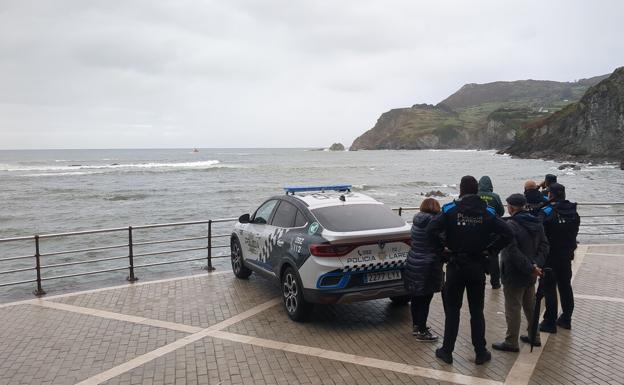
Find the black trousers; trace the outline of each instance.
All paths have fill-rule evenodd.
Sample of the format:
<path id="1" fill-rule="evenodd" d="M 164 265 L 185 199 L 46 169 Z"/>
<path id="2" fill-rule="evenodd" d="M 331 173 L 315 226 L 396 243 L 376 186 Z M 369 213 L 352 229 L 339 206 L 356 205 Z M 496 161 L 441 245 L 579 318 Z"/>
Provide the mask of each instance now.
<path id="1" fill-rule="evenodd" d="M 412 316 L 413 324 L 417 328 L 419 332 L 425 332 L 426 330 L 429 311 L 431 301 L 433 297 L 433 292 L 432 294 L 421 296 L 412 296 L 411 301 L 411 312 Z"/>
<path id="2" fill-rule="evenodd" d="M 486 351 L 484 308 L 485 282 L 485 268 L 483 263 L 471 263 L 460 266 L 454 263 L 447 264 L 446 281 L 443 291 L 443 297 L 445 309 L 445 325 L 443 347 L 450 354 L 454 349 L 459 327 L 460 317 L 460 310 L 462 306 L 464 291 L 466 291 L 471 318 L 471 331 L 472 343 L 477 354 Z"/>
<path id="3" fill-rule="evenodd" d="M 566 257 L 562 258 L 558 257 L 554 258 L 549 257 L 545 267 L 551 267 L 553 277 L 548 280 L 548 284 L 545 288 L 545 305 L 544 322 L 548 324 L 554 325 L 557 319 L 558 311 L 558 307 L 557 288 L 561 302 L 562 312 L 561 317 L 563 321 L 570 322 L 574 307 L 573 291 L 571 286 L 572 270 L 572 262 L 571 257 Z"/>
<path id="4" fill-rule="evenodd" d="M 500 272 L 499 255 L 497 252 L 496 254 L 490 253 L 489 256 L 489 264 L 490 282 L 492 286 L 500 286 Z"/>

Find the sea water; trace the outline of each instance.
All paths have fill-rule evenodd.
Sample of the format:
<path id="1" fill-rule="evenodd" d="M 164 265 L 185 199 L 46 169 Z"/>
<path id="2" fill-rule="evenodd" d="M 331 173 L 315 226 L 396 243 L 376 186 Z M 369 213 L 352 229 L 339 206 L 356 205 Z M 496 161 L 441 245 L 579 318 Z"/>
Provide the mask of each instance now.
<path id="1" fill-rule="evenodd" d="M 458 195 L 459 180 L 464 175 L 491 176 L 495 190 L 503 198 L 514 192 L 522 192 L 524 180 L 542 181 L 546 173 L 554 173 L 566 187 L 569 199 L 581 202 L 624 202 L 624 172 L 614 165 L 582 165 L 580 170 L 558 170 L 559 162 L 516 159 L 490 151 L 472 151 L 452 150 L 330 152 L 307 149 L 201 149 L 197 152 L 187 149 L 126 149 L 121 150 L 38 150 L 0 151 L 0 238 L 166 222 L 190 221 L 237 217 L 250 212 L 269 196 L 283 194 L 282 186 L 346 183 L 354 185 L 354 191 L 363 192 L 393 207 L 418 206 L 428 191 L 439 191 L 447 195 L 439 200 L 447 201 Z M 57 290 L 68 290 L 90 284 L 104 285 L 122 283 L 121 272 L 49 281 L 46 285 Z M 42 253 L 75 248 L 93 247 L 112 242 L 127 242 L 127 233 L 90 240 L 64 239 L 46 241 Z M 200 262 L 142 269 L 140 276 L 152 278 L 173 274 L 186 274 L 199 271 Z M 114 255 L 99 253 L 45 257 L 44 265 Z M 33 253 L 32 243 L 17 246 L 0 244 L 0 258 Z M 0 289 L 0 297 L 15 298 L 32 289 L 32 284 Z M 74 268 L 63 267 L 47 269 L 48 276 L 88 270 L 87 266 L 78 265 Z M 32 260 L 0 262 L 0 271 L 33 265 Z M 0 283 L 32 278 L 32 271 L 19 274 L 0 275 Z M 622 235 L 582 237 L 595 242 L 622 241 Z M 624 226 L 584 228 L 585 233 L 624 230 Z M 583 208 L 584 213 L 614 213 L 618 208 Z M 145 241 L 167 237 L 167 232 L 146 234 Z M 228 233 L 233 223 L 225 223 L 215 230 Z M 226 259 L 216 265 L 221 269 L 227 268 Z M 98 269 L 112 266 L 111 262 L 98 264 Z M 215 254 L 227 255 L 226 246 Z M 127 250 L 116 250 L 117 254 L 127 254 Z"/>

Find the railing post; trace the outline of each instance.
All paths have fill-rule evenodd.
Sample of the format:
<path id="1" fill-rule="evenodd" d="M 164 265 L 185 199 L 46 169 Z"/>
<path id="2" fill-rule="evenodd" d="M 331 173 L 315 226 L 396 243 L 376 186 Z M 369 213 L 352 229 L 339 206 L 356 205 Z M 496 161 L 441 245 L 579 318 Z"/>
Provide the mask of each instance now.
<path id="1" fill-rule="evenodd" d="M 398 211 L 398 215 L 401 216 L 402 216 L 402 207 L 399 207 Z"/>
<path id="2" fill-rule="evenodd" d="M 205 269 L 210 272 L 215 270 L 215 267 L 213 267 L 212 262 L 212 220 L 208 220 L 207 241 L 207 265 Z"/>
<path id="3" fill-rule="evenodd" d="M 139 279 L 135 277 L 134 271 L 133 252 L 133 237 L 132 226 L 128 226 L 128 238 L 129 256 L 128 254 L 129 262 L 129 275 L 126 280 L 130 282 L 134 282 L 138 280 Z"/>
<path id="4" fill-rule="evenodd" d="M 37 289 L 33 293 L 37 296 L 41 296 L 46 294 L 42 287 L 41 280 L 42 282 L 41 275 L 41 269 L 40 254 L 39 235 L 34 235 L 35 243 L 35 251 L 36 271 L 36 275 Z"/>

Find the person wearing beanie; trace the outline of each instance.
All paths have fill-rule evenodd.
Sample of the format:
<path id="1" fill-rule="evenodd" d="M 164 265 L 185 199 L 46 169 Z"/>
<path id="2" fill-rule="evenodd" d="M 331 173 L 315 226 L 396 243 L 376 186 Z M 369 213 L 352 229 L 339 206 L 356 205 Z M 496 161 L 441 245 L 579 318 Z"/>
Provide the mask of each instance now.
<path id="1" fill-rule="evenodd" d="M 478 195 L 488 206 L 493 208 L 498 216 L 504 216 L 505 210 L 499 195 L 493 191 L 493 185 L 490 176 L 482 176 L 478 183 Z M 489 268 L 490 276 L 490 282 L 492 289 L 500 289 L 501 286 L 500 281 L 500 273 L 499 258 L 498 254 L 491 254 L 489 257 L 490 264 Z"/>
<path id="2" fill-rule="evenodd" d="M 506 199 L 508 212 L 512 216 L 506 221 L 513 234 L 513 239 L 510 244 L 501 251 L 501 276 L 503 285 L 505 314 L 507 329 L 504 341 L 492 344 L 493 349 L 502 351 L 513 352 L 519 352 L 519 338 L 524 342 L 530 343 L 529 334 L 520 336 L 521 312 L 524 311 L 529 329 L 532 322 L 535 303 L 535 286 L 536 278 L 541 275 L 541 268 L 549 251 L 549 245 L 542 224 L 539 219 L 526 211 L 527 200 L 523 194 L 513 194 Z M 533 346 L 540 346 L 539 332 Z"/>
<path id="3" fill-rule="evenodd" d="M 543 319 L 540 325 L 540 331 L 551 333 L 557 333 L 557 326 L 567 329 L 571 329 L 571 319 L 574 307 L 573 291 L 571 286 L 572 270 L 572 262 L 577 245 L 577 239 L 580 223 L 580 217 L 577 211 L 577 204 L 566 200 L 565 186 L 558 183 L 554 183 L 549 186 L 549 204 L 540 210 L 539 217 L 542 221 L 550 246 L 550 251 L 546 260 L 545 267 L 551 267 L 554 277 L 545 288 L 545 311 Z M 558 307 L 557 288 L 561 302 L 562 314 L 557 318 Z"/>
<path id="4" fill-rule="evenodd" d="M 471 332 L 475 355 L 475 363 L 479 365 L 491 360 L 491 353 L 486 349 L 484 307 L 485 281 L 488 264 L 487 254 L 498 252 L 510 242 L 513 236 L 508 226 L 478 195 L 478 181 L 472 176 L 465 176 L 461 179 L 459 198 L 443 206 L 442 212 L 430 221 L 425 231 L 435 250 L 444 250 L 447 257 L 446 280 L 443 290 L 445 313 L 445 320 L 443 344 L 436 352 L 436 357 L 451 365 L 453 361 L 453 352 L 459 328 L 460 314 L 464 293 L 466 291 L 471 317 Z"/>

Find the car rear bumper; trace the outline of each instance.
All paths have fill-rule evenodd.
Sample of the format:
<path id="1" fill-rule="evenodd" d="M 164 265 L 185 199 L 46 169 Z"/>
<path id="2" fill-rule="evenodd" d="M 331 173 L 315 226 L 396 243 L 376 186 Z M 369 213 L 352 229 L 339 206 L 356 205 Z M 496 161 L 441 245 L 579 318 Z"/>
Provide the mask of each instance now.
<path id="1" fill-rule="evenodd" d="M 404 287 L 402 279 L 390 283 L 386 283 L 382 285 L 376 285 L 368 287 L 364 286 L 359 286 L 351 288 L 331 290 L 305 289 L 303 293 L 306 301 L 314 303 L 325 304 L 332 304 L 352 302 L 363 301 L 384 298 L 406 295 L 407 293 Z"/>

